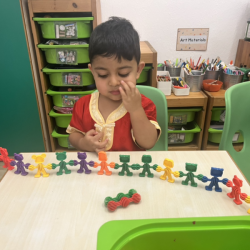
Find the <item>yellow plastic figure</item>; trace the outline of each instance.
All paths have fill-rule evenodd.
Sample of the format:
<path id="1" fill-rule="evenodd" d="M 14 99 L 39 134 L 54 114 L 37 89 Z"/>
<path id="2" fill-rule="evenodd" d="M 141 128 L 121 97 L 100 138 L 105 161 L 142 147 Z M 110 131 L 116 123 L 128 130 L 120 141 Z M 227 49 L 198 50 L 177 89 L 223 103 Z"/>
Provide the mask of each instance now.
<path id="1" fill-rule="evenodd" d="M 246 203 L 250 204 L 250 196 L 247 196 L 247 198 L 245 200 Z M 246 212 L 248 212 L 249 215 L 250 213 L 250 209 Z"/>
<path id="2" fill-rule="evenodd" d="M 34 155 L 33 154 L 32 159 L 34 159 L 37 164 L 38 162 L 38 165 L 36 167 L 32 165 L 28 166 L 29 170 L 34 171 L 32 170 L 38 169 L 37 174 L 33 177 L 37 178 L 41 177 L 41 172 L 43 176 L 44 177 L 48 177 L 49 175 L 50 174 L 45 171 L 45 168 L 50 169 L 52 169 L 52 164 L 49 164 L 46 166 L 43 165 L 44 160 L 46 156 L 46 154 L 43 154 L 39 155 Z"/>
<path id="3" fill-rule="evenodd" d="M 166 168 L 164 169 L 159 166 L 156 169 L 157 173 L 158 172 L 164 171 L 165 172 L 161 177 L 160 175 L 160 179 L 165 180 L 167 179 L 168 176 L 168 182 L 173 183 L 176 181 L 172 178 L 172 173 L 176 178 L 180 175 L 178 171 L 174 172 L 170 169 L 172 169 L 174 165 L 174 162 L 172 160 L 165 158 L 164 162 L 163 163 Z"/>

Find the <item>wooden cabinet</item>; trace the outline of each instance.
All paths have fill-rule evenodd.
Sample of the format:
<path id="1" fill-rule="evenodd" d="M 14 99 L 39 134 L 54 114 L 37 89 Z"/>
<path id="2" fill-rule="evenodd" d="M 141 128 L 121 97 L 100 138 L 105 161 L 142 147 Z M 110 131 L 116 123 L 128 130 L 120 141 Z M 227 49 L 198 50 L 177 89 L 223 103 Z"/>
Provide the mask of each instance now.
<path id="1" fill-rule="evenodd" d="M 239 42 L 236 56 L 235 65 L 235 66 L 242 67 L 246 66 L 246 68 L 250 68 L 250 42 L 248 41 L 243 40 L 245 39 L 240 39 Z"/>

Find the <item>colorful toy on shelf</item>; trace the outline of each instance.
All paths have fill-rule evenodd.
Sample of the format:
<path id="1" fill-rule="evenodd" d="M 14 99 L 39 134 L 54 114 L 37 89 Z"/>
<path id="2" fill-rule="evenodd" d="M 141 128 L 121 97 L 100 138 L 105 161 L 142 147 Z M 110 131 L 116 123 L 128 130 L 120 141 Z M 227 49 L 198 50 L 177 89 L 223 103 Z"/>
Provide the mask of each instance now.
<path id="1" fill-rule="evenodd" d="M 155 164 L 152 166 L 151 166 L 148 164 L 152 162 L 152 158 L 151 155 L 143 155 L 142 158 L 142 162 L 145 164 L 142 166 L 138 164 L 134 164 L 132 168 L 132 169 L 137 170 L 141 169 L 139 168 L 143 168 L 142 174 L 141 172 L 139 175 L 141 177 L 145 177 L 145 173 L 147 173 L 147 176 L 151 178 L 155 177 L 154 176 L 154 175 L 155 174 L 151 173 L 150 168 L 153 168 L 155 171 L 158 166 L 159 165 Z"/>
<path id="2" fill-rule="evenodd" d="M 104 203 L 106 207 L 110 201 L 118 202 L 119 201 L 124 197 L 131 198 L 133 195 L 134 194 L 138 192 L 134 189 L 130 189 L 128 193 L 129 194 L 120 193 L 119 192 L 115 198 L 110 197 L 110 196 L 105 198 Z"/>
<path id="3" fill-rule="evenodd" d="M 243 181 L 239 179 L 236 175 L 234 175 L 233 182 L 229 180 L 226 185 L 228 187 L 232 187 L 232 191 L 231 193 L 227 193 L 227 196 L 231 198 L 235 198 L 234 201 L 237 205 L 243 204 L 242 203 L 241 199 L 245 201 L 247 198 L 248 197 L 247 194 L 243 193 L 241 193 L 241 188 L 243 184 Z"/>
<path id="4" fill-rule="evenodd" d="M 196 187 L 197 187 L 197 183 L 194 180 L 194 178 L 197 178 L 198 180 L 202 180 L 203 176 L 202 174 L 196 175 L 195 175 L 192 173 L 197 171 L 197 164 L 187 163 L 186 164 L 185 168 L 187 172 L 189 173 L 185 174 L 181 171 L 179 171 L 180 176 L 179 177 L 187 176 L 187 177 L 184 182 L 183 180 L 182 183 L 184 185 L 188 185 L 189 181 L 191 181 L 191 186 Z"/>
<path id="5" fill-rule="evenodd" d="M 62 175 L 63 173 L 63 169 L 65 173 L 66 174 L 70 174 L 71 172 L 72 171 L 67 168 L 67 165 L 74 166 L 77 164 L 74 160 L 70 160 L 68 163 L 64 161 L 67 157 L 65 150 L 64 152 L 57 152 L 56 155 L 57 160 L 61 162 L 58 164 L 52 163 L 52 169 L 54 169 L 58 167 L 58 166 L 60 167 L 58 173 L 57 171 L 57 175 Z"/>
<path id="6" fill-rule="evenodd" d="M 33 177 L 38 178 L 41 176 L 41 172 L 43 176 L 44 177 L 48 177 L 49 175 L 50 174 L 45 171 L 45 168 L 50 169 L 52 169 L 52 164 L 49 164 L 45 166 L 43 165 L 44 159 L 45 161 L 46 154 L 43 154 L 39 155 L 33 155 L 32 158 L 33 159 L 36 161 L 34 162 L 39 164 L 35 167 L 34 165 L 29 165 L 28 169 L 32 171 L 36 169 L 38 169 L 37 174 Z"/>
<path id="7" fill-rule="evenodd" d="M 117 173 L 119 174 L 117 175 L 124 176 L 126 172 L 127 176 L 133 176 L 133 174 L 129 169 L 129 167 L 132 168 L 136 165 L 134 164 L 131 165 L 131 166 L 126 163 L 130 162 L 130 155 L 120 155 L 120 162 L 122 162 L 122 164 L 121 165 L 117 164 L 115 164 L 115 168 L 113 169 L 117 169 L 122 168 L 121 172 Z"/>
<path id="8" fill-rule="evenodd" d="M 16 160 L 11 161 L 10 165 L 13 166 L 17 165 L 17 170 L 13 173 L 18 174 L 22 174 L 20 175 L 24 176 L 28 175 L 28 172 L 25 171 L 25 167 L 27 170 L 30 165 L 30 163 L 24 164 L 23 161 L 23 156 L 22 154 L 18 154 L 14 153 L 14 159 Z"/>
<path id="9" fill-rule="evenodd" d="M 168 182 L 173 183 L 176 181 L 172 178 L 172 173 L 176 178 L 179 177 L 179 173 L 178 171 L 174 172 L 171 170 L 174 166 L 174 162 L 172 160 L 165 158 L 163 164 L 165 167 L 165 169 L 164 169 L 159 166 L 156 169 L 157 172 L 161 172 L 164 171 L 164 173 L 161 177 L 160 175 L 160 179 L 165 180 L 167 179 L 168 176 Z"/>
<path id="10" fill-rule="evenodd" d="M 218 192 L 222 192 L 222 190 L 219 186 L 218 183 L 221 182 L 225 185 L 227 184 L 228 180 L 229 179 L 225 178 L 221 180 L 217 177 L 221 177 L 223 174 L 224 169 L 220 168 L 216 168 L 212 167 L 211 169 L 211 173 L 210 173 L 213 177 L 210 179 L 209 179 L 205 176 L 203 176 L 202 181 L 202 182 L 206 183 L 207 181 L 211 181 L 209 185 L 204 188 L 208 191 L 212 191 L 213 186 L 215 186 L 215 191 Z"/>
<path id="11" fill-rule="evenodd" d="M 244 201 L 249 204 L 250 204 L 250 196 L 247 196 L 245 200 Z M 250 208 L 247 212 L 250 214 Z"/>
<path id="12" fill-rule="evenodd" d="M 87 155 L 84 151 L 83 153 L 79 152 L 77 154 L 79 160 L 80 160 L 79 162 L 75 160 L 75 165 L 80 165 L 80 169 L 76 172 L 78 173 L 82 173 L 85 172 L 85 174 L 90 174 L 91 172 L 90 168 L 89 170 L 87 166 L 88 164 L 89 166 L 92 167 L 94 166 L 94 161 L 87 162 L 86 160 L 87 156 Z"/>
<path id="13" fill-rule="evenodd" d="M 98 175 L 103 175 L 105 170 L 105 174 L 109 176 L 110 175 L 113 173 L 108 169 L 108 165 L 109 166 L 112 168 L 116 167 L 115 166 L 115 164 L 116 163 L 112 162 L 109 164 L 107 162 L 107 155 L 104 151 L 100 151 L 98 154 L 99 159 L 101 162 L 99 163 L 95 162 L 94 164 L 94 168 L 98 168 L 96 167 L 101 166 L 101 168 L 99 172 L 98 171 Z"/>
<path id="14" fill-rule="evenodd" d="M 10 164 L 13 160 L 14 159 L 10 159 L 8 156 L 8 152 L 7 149 L 0 147 L 0 153 L 1 153 L 0 157 L 0 161 L 3 161 L 4 163 L 3 168 L 7 168 L 8 170 L 12 170 L 15 168 Z"/>

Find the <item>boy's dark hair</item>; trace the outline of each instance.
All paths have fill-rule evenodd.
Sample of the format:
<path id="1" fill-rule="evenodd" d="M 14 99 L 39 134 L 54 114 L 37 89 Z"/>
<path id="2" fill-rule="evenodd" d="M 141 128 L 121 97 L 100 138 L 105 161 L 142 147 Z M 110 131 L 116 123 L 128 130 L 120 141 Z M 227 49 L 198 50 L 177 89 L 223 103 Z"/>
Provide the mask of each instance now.
<path id="1" fill-rule="evenodd" d="M 93 31 L 90 38 L 89 45 L 89 55 L 91 64 L 95 56 L 111 57 L 114 56 L 119 59 L 117 60 L 120 62 L 122 58 L 131 61 L 134 57 L 138 65 L 139 64 L 141 55 L 140 50 L 140 45 L 139 36 L 137 32 L 129 21 L 123 18 L 115 17 L 110 17 L 109 20 L 97 26 Z"/>

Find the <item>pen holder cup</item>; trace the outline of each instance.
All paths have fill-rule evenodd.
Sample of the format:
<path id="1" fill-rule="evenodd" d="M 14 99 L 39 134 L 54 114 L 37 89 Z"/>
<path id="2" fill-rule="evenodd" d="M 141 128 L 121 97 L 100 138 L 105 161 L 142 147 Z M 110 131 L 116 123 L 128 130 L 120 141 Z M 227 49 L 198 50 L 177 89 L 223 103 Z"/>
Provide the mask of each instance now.
<path id="1" fill-rule="evenodd" d="M 184 77 L 185 81 L 190 88 L 190 92 L 197 92 L 201 91 L 202 87 L 203 80 L 204 78 L 204 74 L 198 75 L 187 75 L 185 71 L 184 72 Z"/>
<path id="2" fill-rule="evenodd" d="M 206 79 L 211 79 L 218 80 L 220 73 L 220 71 L 219 70 L 215 71 L 211 71 L 207 70 L 205 73 L 204 77 L 204 81 Z"/>
<path id="3" fill-rule="evenodd" d="M 227 74 L 223 72 L 223 89 L 226 90 L 232 86 L 234 85 L 242 82 L 243 75 L 233 75 Z"/>
<path id="4" fill-rule="evenodd" d="M 175 67 L 167 67 L 166 65 L 166 71 L 169 71 L 170 76 L 173 77 L 180 77 L 181 69 L 181 67 L 173 68 Z"/>

